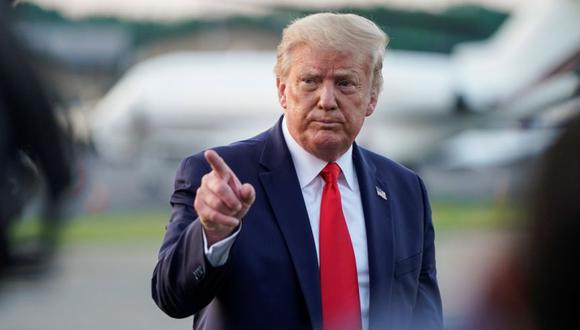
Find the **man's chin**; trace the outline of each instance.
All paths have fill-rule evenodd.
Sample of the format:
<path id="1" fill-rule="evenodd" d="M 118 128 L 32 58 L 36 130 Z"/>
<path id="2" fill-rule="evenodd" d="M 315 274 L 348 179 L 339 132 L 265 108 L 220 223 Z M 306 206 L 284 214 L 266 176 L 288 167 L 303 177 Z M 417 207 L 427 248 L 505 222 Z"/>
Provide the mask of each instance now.
<path id="1" fill-rule="evenodd" d="M 318 138 L 313 141 L 312 148 L 312 153 L 317 157 L 323 160 L 330 162 L 334 161 L 340 157 L 350 147 L 349 143 L 335 137 L 334 135 L 330 137 Z"/>

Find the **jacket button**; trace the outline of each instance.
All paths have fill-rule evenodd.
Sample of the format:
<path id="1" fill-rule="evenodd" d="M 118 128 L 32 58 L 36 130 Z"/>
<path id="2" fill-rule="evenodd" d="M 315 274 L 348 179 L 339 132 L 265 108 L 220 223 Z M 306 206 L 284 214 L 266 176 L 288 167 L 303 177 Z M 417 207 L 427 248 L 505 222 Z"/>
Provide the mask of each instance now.
<path id="1" fill-rule="evenodd" d="M 200 281 L 203 277 L 204 275 L 204 271 L 202 267 L 203 266 L 198 266 L 193 272 L 194 277 L 196 281 Z"/>

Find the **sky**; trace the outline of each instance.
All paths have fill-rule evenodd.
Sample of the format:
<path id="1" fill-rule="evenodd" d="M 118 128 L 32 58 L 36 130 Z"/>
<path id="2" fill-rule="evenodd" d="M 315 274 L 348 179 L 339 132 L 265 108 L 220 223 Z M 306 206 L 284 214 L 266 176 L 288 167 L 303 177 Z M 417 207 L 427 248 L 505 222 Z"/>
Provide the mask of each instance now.
<path id="1" fill-rule="evenodd" d="M 479 4 L 496 9 L 510 11 L 526 0 L 353 0 L 319 0 L 315 1 L 309 0 L 223 0 L 219 1 L 207 0 L 17 0 L 21 2 L 26 2 L 38 4 L 46 9 L 57 10 L 70 18 L 82 18 L 88 16 L 112 16 L 138 20 L 156 20 L 169 21 L 205 17 L 219 17 L 234 14 L 255 14 L 266 13 L 270 7 L 284 5 L 316 9 L 349 6 L 387 6 L 397 8 L 416 9 L 420 10 L 437 11 L 452 5 L 465 4 Z"/>

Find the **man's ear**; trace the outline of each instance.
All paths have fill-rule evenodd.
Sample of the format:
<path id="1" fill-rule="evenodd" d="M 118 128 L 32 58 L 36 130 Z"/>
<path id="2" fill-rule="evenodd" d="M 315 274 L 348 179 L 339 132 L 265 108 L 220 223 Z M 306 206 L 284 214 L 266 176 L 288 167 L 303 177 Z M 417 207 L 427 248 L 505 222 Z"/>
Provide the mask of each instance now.
<path id="1" fill-rule="evenodd" d="M 378 99 L 378 90 L 377 88 L 373 88 L 371 92 L 370 99 L 370 101 L 367 107 L 366 111 L 365 116 L 370 116 L 374 111 L 375 110 Z"/>
<path id="2" fill-rule="evenodd" d="M 286 83 L 279 78 L 281 77 L 277 77 L 276 79 L 276 83 L 278 94 L 278 96 L 279 102 L 282 107 L 282 108 L 286 109 L 287 105 L 286 101 L 286 97 L 285 93 Z"/>

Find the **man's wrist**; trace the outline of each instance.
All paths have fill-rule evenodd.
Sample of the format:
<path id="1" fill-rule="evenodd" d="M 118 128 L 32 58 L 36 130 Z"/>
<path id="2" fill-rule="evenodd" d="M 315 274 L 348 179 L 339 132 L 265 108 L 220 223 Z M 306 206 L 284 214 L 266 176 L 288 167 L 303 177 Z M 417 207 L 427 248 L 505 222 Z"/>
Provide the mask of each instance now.
<path id="1" fill-rule="evenodd" d="M 230 237 L 239 230 L 240 225 L 239 225 L 235 227 L 234 227 L 230 230 L 226 232 L 217 232 L 208 230 L 207 231 L 205 227 L 203 227 L 203 232 L 207 241 L 207 244 L 208 248 L 214 245 L 215 244 L 220 242 Z"/>
<path id="2" fill-rule="evenodd" d="M 224 265 L 229 257 L 229 253 L 232 246 L 235 240 L 241 229 L 241 223 L 226 237 L 214 242 L 213 244 L 209 244 L 210 242 L 206 232 L 202 230 L 204 249 L 205 255 L 211 266 L 218 267 Z"/>

